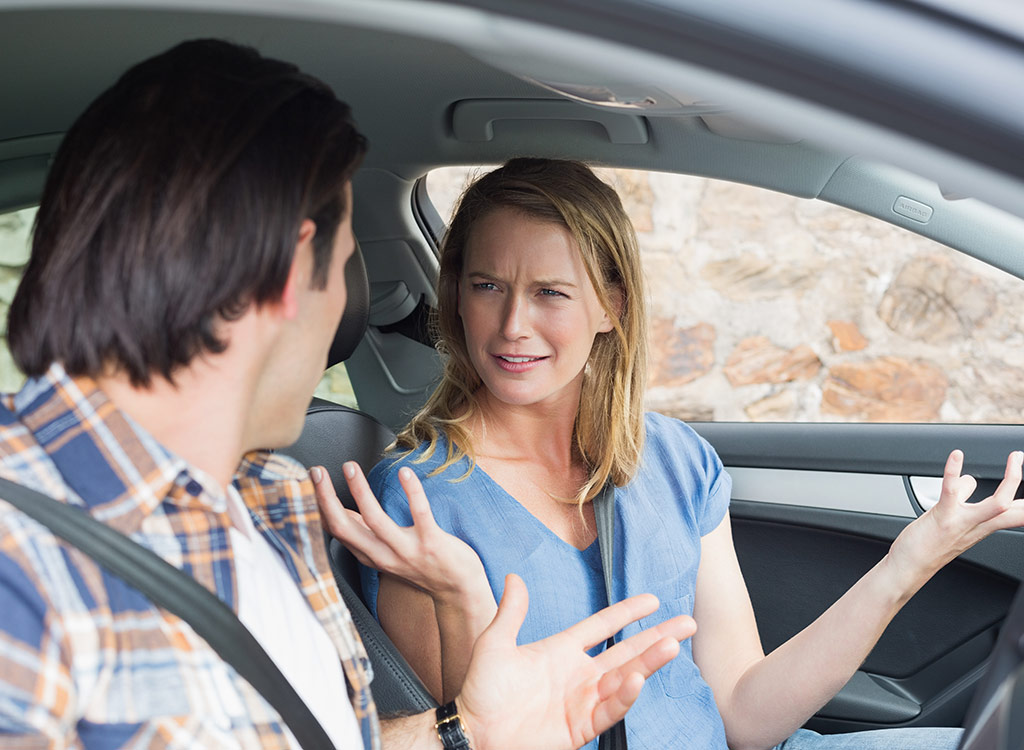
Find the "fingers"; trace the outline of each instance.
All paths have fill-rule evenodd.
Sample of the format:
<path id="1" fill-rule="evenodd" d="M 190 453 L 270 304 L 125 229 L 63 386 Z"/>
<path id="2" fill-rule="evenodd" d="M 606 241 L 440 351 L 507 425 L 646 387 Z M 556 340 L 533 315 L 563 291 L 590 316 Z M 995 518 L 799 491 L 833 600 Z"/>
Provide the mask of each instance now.
<path id="1" fill-rule="evenodd" d="M 944 479 L 955 479 L 960 477 L 962 471 L 964 456 L 962 451 L 957 449 L 952 451 L 947 458 L 944 470 Z"/>
<path id="2" fill-rule="evenodd" d="M 368 527 L 397 550 L 403 545 L 400 527 L 385 512 L 370 488 L 361 469 L 357 463 L 351 461 L 345 463 L 343 468 L 349 488 Z M 407 497 L 416 533 L 421 536 L 435 532 L 438 528 L 422 485 L 413 471 L 407 467 L 402 467 L 398 473 L 399 480 Z"/>
<path id="3" fill-rule="evenodd" d="M 1024 452 L 1014 450 L 1007 458 L 1003 477 L 994 493 L 989 497 L 977 503 L 966 503 L 977 487 L 977 482 L 972 476 L 960 476 L 963 466 L 963 453 L 955 449 L 947 459 L 939 503 L 941 507 L 950 509 L 960 504 L 976 527 L 982 538 L 996 530 L 1024 524 L 1024 502 L 1013 500 L 1021 481 Z"/>
<path id="4" fill-rule="evenodd" d="M 685 615 L 680 615 L 651 628 L 645 629 L 622 641 L 595 657 L 595 665 L 605 672 L 627 665 L 631 671 L 640 671 L 645 678 L 658 669 L 663 664 L 651 662 L 647 668 L 643 668 L 643 660 L 652 646 L 663 641 L 677 643 L 690 637 L 696 632 L 697 626 L 693 618 Z M 631 662 L 638 658 L 642 660 L 636 664 Z"/>
<path id="5" fill-rule="evenodd" d="M 310 467 L 309 473 L 314 485 L 315 494 L 322 517 L 334 534 L 333 526 L 335 522 L 344 523 L 343 519 L 339 519 L 342 506 L 339 501 L 328 472 L 321 466 Z"/>
<path id="6" fill-rule="evenodd" d="M 1003 478 L 996 490 L 993 497 L 998 497 L 1002 505 L 1007 506 L 1012 502 L 1017 489 L 1021 481 L 1022 473 L 1022 461 L 1024 461 L 1024 454 L 1020 451 L 1014 451 L 1008 456 Z"/>
<path id="7" fill-rule="evenodd" d="M 679 642 L 673 637 L 660 637 L 649 645 L 640 653 L 621 666 L 606 672 L 598 682 L 598 704 L 593 715 L 595 730 L 600 733 L 623 717 L 638 696 L 646 679 L 678 655 L 680 649 Z M 681 617 L 691 622 L 685 629 L 692 633 L 695 628 L 691 618 Z M 611 650 L 626 645 L 629 639 Z"/>
<path id="8" fill-rule="evenodd" d="M 496 644 L 505 647 L 515 647 L 520 628 L 525 619 L 528 608 L 528 593 L 525 583 L 517 574 L 508 574 L 505 578 L 504 592 L 498 606 L 498 610 L 490 624 L 479 636 L 478 643 L 487 643 L 493 639 Z"/>
<path id="9" fill-rule="evenodd" d="M 629 624 L 656 611 L 659 605 L 658 599 L 650 594 L 642 594 L 627 599 L 605 608 L 567 629 L 561 635 L 572 639 L 585 649 L 603 642 Z"/>
<path id="10" fill-rule="evenodd" d="M 420 533 L 436 529 L 437 525 L 431 510 L 430 505 L 421 483 L 415 473 L 409 467 L 403 467 L 398 471 L 399 480 L 407 497 L 414 525 Z"/>
<path id="11" fill-rule="evenodd" d="M 601 679 L 598 685 L 599 701 L 593 713 L 593 725 L 595 733 L 599 734 L 607 730 L 624 717 L 628 710 L 639 696 L 644 683 L 644 677 L 636 672 L 628 675 L 610 674 Z"/>
<path id="12" fill-rule="evenodd" d="M 360 532 L 369 533 L 358 514 L 344 507 L 337 495 L 328 472 L 322 466 L 315 466 L 310 469 L 310 476 L 313 482 L 315 492 L 323 523 L 327 526 L 328 531 L 334 536 L 347 544 L 352 539 L 357 538 Z"/>
<path id="13" fill-rule="evenodd" d="M 330 533 L 347 547 L 362 564 L 380 569 L 386 568 L 393 560 L 393 551 L 389 545 L 382 542 L 376 533 L 368 527 L 360 514 L 343 506 L 336 494 L 328 472 L 322 467 L 317 466 L 310 469 L 310 476 L 313 481 L 318 503 L 323 521 Z M 349 464 L 343 467 L 349 475 Z M 357 471 L 359 465 L 350 462 Z M 372 502 L 376 502 L 371 493 Z"/>
<path id="14" fill-rule="evenodd" d="M 1008 456 L 1003 478 L 992 496 L 977 504 L 977 511 L 988 521 L 981 526 L 986 534 L 996 530 L 1014 527 L 1024 524 L 1024 502 L 1015 501 L 1014 497 L 1021 482 L 1024 453 L 1015 450 Z"/>
<path id="15" fill-rule="evenodd" d="M 970 476 L 961 476 L 964 458 L 963 452 L 959 450 L 953 450 L 949 455 L 945 464 L 939 502 L 944 505 L 955 503 L 962 503 L 968 499 L 976 487 L 976 480 Z"/>
<path id="16" fill-rule="evenodd" d="M 360 467 L 354 460 L 343 463 L 343 471 L 350 491 L 362 516 L 369 527 L 379 534 L 379 528 L 387 529 L 392 526 L 396 526 L 382 509 L 377 499 L 370 488 Z"/>

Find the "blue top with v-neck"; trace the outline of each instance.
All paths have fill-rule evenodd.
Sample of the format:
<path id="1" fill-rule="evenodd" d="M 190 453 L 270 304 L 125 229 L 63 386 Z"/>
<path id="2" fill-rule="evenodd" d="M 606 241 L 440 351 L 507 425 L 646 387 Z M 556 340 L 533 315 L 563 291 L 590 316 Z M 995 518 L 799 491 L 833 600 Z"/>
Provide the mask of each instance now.
<path id="1" fill-rule="evenodd" d="M 505 575 L 513 571 L 523 578 L 529 590 L 529 611 L 519 634 L 519 643 L 528 643 L 558 633 L 607 605 L 598 542 L 581 551 L 561 539 L 477 466 L 467 477 L 468 459 L 464 459 L 434 477 L 427 475 L 442 464 L 448 448 L 443 438 L 431 457 L 422 461 L 425 445 L 405 456 L 386 458 L 371 471 L 368 482 L 387 513 L 401 525 L 412 525 L 408 504 L 397 477 L 398 468 L 409 465 L 421 479 L 439 527 L 467 542 L 480 556 L 496 600 L 502 596 Z M 615 521 L 613 589 L 616 600 L 649 591 L 662 601 L 658 611 L 623 630 L 624 638 L 678 614 L 692 614 L 701 538 L 719 525 L 728 509 L 731 481 L 712 447 L 683 422 L 650 412 L 645 418 L 646 438 L 640 468 L 631 482 L 615 490 Z M 688 641 L 683 643 L 680 655 L 649 680 L 625 721 L 630 750 L 674 748 L 726 749 L 725 734 L 710 689 L 698 673 Z M 379 582 L 376 570 L 361 568 L 363 595 L 375 616 Z"/>

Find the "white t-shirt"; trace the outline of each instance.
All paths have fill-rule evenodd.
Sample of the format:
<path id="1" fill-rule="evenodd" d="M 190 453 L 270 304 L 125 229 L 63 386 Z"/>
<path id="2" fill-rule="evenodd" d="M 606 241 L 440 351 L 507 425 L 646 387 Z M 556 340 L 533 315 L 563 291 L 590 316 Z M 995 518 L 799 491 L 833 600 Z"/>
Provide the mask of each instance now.
<path id="1" fill-rule="evenodd" d="M 362 735 L 351 705 L 343 669 L 337 651 L 277 553 L 256 529 L 242 498 L 232 485 L 227 490 L 228 511 L 232 524 L 229 534 L 235 564 L 239 608 L 238 617 L 265 650 L 323 727 L 336 748 L 363 748 Z M 295 748 L 299 745 L 289 730 L 289 739 Z"/>

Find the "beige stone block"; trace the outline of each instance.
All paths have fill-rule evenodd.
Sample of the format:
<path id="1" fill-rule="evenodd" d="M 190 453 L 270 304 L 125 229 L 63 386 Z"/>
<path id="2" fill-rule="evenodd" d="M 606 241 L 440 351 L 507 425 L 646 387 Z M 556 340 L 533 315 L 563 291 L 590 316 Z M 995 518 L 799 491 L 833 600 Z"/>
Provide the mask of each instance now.
<path id="1" fill-rule="evenodd" d="M 784 390 L 766 397 L 747 406 L 744 411 L 751 421 L 759 422 L 772 422 L 793 421 L 797 415 L 798 403 L 795 394 L 789 390 Z"/>
<path id="2" fill-rule="evenodd" d="M 822 413 L 871 422 L 929 422 L 937 418 L 946 396 L 948 381 L 944 373 L 932 363 L 922 360 L 911 360 L 895 357 L 883 357 L 864 362 L 834 365 L 830 370 L 822 388 Z"/>
<path id="3" fill-rule="evenodd" d="M 995 292 L 985 280 L 955 265 L 946 257 L 935 255 L 911 258 L 902 268 L 884 295 L 878 309 L 879 316 L 892 330 L 908 338 L 933 343 L 942 343 L 969 336 L 995 312 Z"/>
<path id="4" fill-rule="evenodd" d="M 753 253 L 746 253 L 737 257 L 707 263 L 700 273 L 719 293 L 731 299 L 742 302 L 775 298 L 782 294 L 792 297 L 814 288 L 818 283 L 821 264 L 812 258 L 807 258 L 806 262 L 780 262 L 780 257 L 766 257 Z"/>
<path id="5" fill-rule="evenodd" d="M 715 327 L 705 321 L 687 329 L 676 329 L 672 318 L 654 318 L 651 325 L 651 361 L 650 386 L 663 386 L 672 387 L 686 384 L 709 372 L 714 363 L 714 344 L 716 336 Z"/>
<path id="6" fill-rule="evenodd" d="M 839 320 L 829 320 L 828 325 L 833 335 L 833 347 L 837 352 L 858 351 L 866 348 L 868 342 L 861 332 L 857 324 L 851 321 Z"/>
<path id="7" fill-rule="evenodd" d="M 811 347 L 802 345 L 790 350 L 774 345 L 768 337 L 758 336 L 741 340 L 727 360 L 723 372 L 733 387 L 758 383 L 781 383 L 814 377 L 821 368 L 821 362 Z"/>

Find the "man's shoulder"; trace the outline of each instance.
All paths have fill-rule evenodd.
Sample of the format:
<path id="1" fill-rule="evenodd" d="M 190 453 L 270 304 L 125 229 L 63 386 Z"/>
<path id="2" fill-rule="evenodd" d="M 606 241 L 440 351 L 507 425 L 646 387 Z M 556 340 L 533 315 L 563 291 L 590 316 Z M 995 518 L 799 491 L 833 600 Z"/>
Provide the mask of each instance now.
<path id="1" fill-rule="evenodd" d="M 266 483 L 297 481 L 301 481 L 307 478 L 308 472 L 301 462 L 289 456 L 279 452 L 266 450 L 255 450 L 244 455 L 236 474 L 236 477 L 254 479 Z"/>
<path id="2" fill-rule="evenodd" d="M 12 407 L 13 403 L 13 394 L 0 394 L 0 477 L 4 478 L 60 499 L 66 498 L 66 489 L 59 473 L 44 449 L 40 445 L 34 432 L 18 418 Z M 3 503 L 4 508 L 11 508 L 7 503 Z"/>
<path id="3" fill-rule="evenodd" d="M 15 413 L 13 401 L 15 393 L 0 393 L 0 460 L 8 456 L 24 452 L 38 446 L 35 436 L 21 421 Z"/>
<path id="4" fill-rule="evenodd" d="M 66 556 L 45 553 L 64 544 L 49 529 L 5 501 L 0 489 L 0 538 L 5 540 L 2 552 L 9 564 L 0 569 L 0 585 L 8 587 L 26 576 L 33 579 L 36 575 L 53 581 L 55 575 L 65 571 Z M 0 394 L 0 477 L 61 500 L 65 500 L 68 493 L 60 474 L 38 442 L 34 433 L 19 420 L 13 409 L 13 394 Z M 41 571 L 38 566 L 56 564 L 60 570 Z"/>

